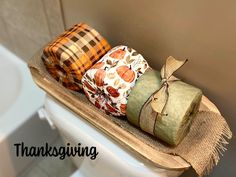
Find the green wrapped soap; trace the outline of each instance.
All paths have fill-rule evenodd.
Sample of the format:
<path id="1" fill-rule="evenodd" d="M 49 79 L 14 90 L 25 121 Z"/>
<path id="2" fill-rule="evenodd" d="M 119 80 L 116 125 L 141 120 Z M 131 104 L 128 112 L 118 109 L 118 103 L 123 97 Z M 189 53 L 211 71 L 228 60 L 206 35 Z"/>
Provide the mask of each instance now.
<path id="1" fill-rule="evenodd" d="M 135 125 L 145 131 L 155 136 L 171 145 L 177 145 L 186 135 L 188 131 L 192 121 L 198 110 L 200 103 L 202 95 L 201 90 L 191 85 L 185 83 L 179 80 L 173 82 L 169 84 L 168 91 L 168 100 L 167 100 L 163 111 L 165 114 L 156 113 L 149 104 L 146 104 L 148 99 L 158 90 L 159 90 L 163 83 L 161 79 L 160 72 L 154 70 L 150 70 L 143 74 L 137 81 L 130 94 L 128 98 L 128 102 L 126 111 L 127 117 L 129 122 Z"/>

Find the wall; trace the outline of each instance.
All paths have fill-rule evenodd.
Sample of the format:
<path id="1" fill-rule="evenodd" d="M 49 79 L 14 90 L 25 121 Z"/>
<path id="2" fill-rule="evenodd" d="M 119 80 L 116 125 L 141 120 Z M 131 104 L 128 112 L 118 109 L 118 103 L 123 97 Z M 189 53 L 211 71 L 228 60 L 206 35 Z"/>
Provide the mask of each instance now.
<path id="1" fill-rule="evenodd" d="M 99 31 L 110 41 L 113 46 L 120 44 L 125 44 L 131 46 L 144 55 L 153 68 L 159 69 L 163 63 L 165 58 L 170 55 L 180 59 L 188 58 L 190 61 L 176 74 L 185 81 L 193 84 L 203 89 L 205 95 L 215 102 L 226 118 L 234 133 L 236 133 L 236 113 L 235 108 L 236 92 L 236 83 L 235 70 L 236 62 L 235 58 L 236 54 L 236 8 L 236 1 L 230 0 L 225 1 L 215 0 L 201 0 L 195 1 L 191 0 L 173 1 L 169 1 L 151 0 L 147 1 L 133 0 L 102 0 L 98 1 L 92 0 L 62 0 L 62 6 L 64 14 L 65 23 L 67 28 L 76 23 L 83 21 L 88 23 Z M 229 177 L 236 173 L 236 169 L 234 168 L 236 153 L 236 143 L 234 138 L 223 158 L 210 176 L 219 177 L 225 176 Z M 189 173 L 184 176 L 191 176 Z"/>
<path id="2" fill-rule="evenodd" d="M 50 40 L 51 38 L 60 33 L 64 30 L 64 25 L 62 16 L 61 12 L 60 1 L 58 0 L 19 0 L 1 0 L 0 11 L 0 44 L 2 44 L 8 48 L 19 56 L 26 61 L 38 50 Z"/>

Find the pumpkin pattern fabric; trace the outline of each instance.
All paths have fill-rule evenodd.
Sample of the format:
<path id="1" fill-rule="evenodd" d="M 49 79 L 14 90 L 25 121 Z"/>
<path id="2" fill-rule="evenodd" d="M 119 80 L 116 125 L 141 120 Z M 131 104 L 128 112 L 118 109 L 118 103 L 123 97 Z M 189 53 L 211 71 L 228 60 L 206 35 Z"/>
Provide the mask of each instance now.
<path id="1" fill-rule="evenodd" d="M 127 99 L 132 88 L 139 77 L 149 68 L 148 64 L 141 54 L 137 53 L 134 49 L 122 45 L 113 48 L 106 54 L 94 65 L 85 73 L 82 79 L 82 83 L 85 94 L 90 101 L 98 108 L 104 110 L 107 114 L 111 114 L 115 116 L 126 116 L 126 111 Z"/>

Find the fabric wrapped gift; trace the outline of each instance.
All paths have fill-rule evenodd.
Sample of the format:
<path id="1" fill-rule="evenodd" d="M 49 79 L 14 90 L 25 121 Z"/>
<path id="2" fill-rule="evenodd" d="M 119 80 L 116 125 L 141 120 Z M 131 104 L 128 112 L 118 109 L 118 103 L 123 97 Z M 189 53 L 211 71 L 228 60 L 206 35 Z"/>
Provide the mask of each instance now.
<path id="1" fill-rule="evenodd" d="M 44 48 L 43 52 L 42 59 L 48 71 L 52 76 L 55 79 L 67 88 L 76 91 L 80 90 L 82 86 L 81 83 L 81 79 L 84 73 L 98 60 L 110 49 L 110 46 L 106 40 L 94 29 L 84 23 L 80 23 L 68 30 L 51 42 Z"/>
<path id="2" fill-rule="evenodd" d="M 92 67 L 86 72 L 82 79 L 83 88 L 85 93 L 87 97 L 94 105 L 100 109 L 104 110 L 107 114 L 111 114 L 115 116 L 122 116 L 126 115 L 126 110 L 127 98 L 132 88 L 135 84 L 138 78 L 149 68 L 148 64 L 141 54 L 137 53 L 135 50 L 130 48 L 126 46 L 118 46 L 110 50 L 106 55 L 105 55 Z"/>
<path id="3" fill-rule="evenodd" d="M 144 73 L 139 79 L 136 84 L 133 88 L 129 96 L 126 110 L 128 121 L 145 131 L 157 137 L 171 145 L 177 145 L 186 135 L 193 119 L 198 110 L 201 99 L 202 94 L 201 90 L 195 87 L 185 83 L 173 77 L 171 72 L 168 73 L 166 66 L 169 61 L 169 66 L 172 67 L 176 60 L 171 57 L 169 57 L 166 64 L 162 69 L 161 75 L 158 71 L 150 70 Z M 159 105 L 161 109 L 158 108 Z"/>

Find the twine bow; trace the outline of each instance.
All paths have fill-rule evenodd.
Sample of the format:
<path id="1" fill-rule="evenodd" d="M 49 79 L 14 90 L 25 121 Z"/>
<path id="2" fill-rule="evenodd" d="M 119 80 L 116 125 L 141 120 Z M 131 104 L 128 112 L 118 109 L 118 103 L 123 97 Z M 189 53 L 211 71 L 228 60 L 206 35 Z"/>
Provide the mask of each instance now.
<path id="1" fill-rule="evenodd" d="M 173 73 L 183 66 L 188 60 L 187 59 L 183 61 L 178 60 L 171 56 L 167 58 L 165 65 L 162 67 L 160 75 L 161 75 L 161 85 L 160 89 L 155 92 L 152 96 L 150 102 L 152 103 L 150 103 L 153 110 L 154 111 L 160 115 L 163 116 L 163 115 L 167 116 L 169 114 L 165 113 L 164 112 L 165 108 L 167 104 L 169 96 L 169 92 L 168 89 L 170 84 L 174 82 L 180 80 L 173 76 L 172 77 Z"/>
<path id="2" fill-rule="evenodd" d="M 151 134 L 155 135 L 155 125 L 158 117 L 167 116 L 168 114 L 164 112 L 168 101 L 169 95 L 169 85 L 174 82 L 180 80 L 172 76 L 174 72 L 178 70 L 181 67 L 187 62 L 187 60 L 181 61 L 177 60 L 171 56 L 169 57 L 168 57 L 164 66 L 162 67 L 160 75 L 161 75 L 161 87 L 155 92 L 149 98 L 143 106 L 140 112 L 139 117 L 139 125 L 141 129 Z"/>

